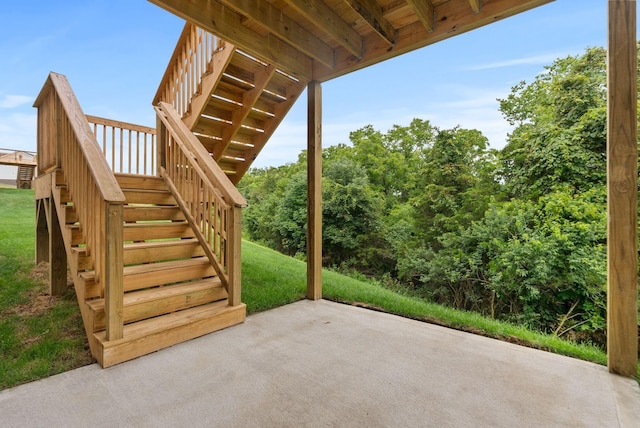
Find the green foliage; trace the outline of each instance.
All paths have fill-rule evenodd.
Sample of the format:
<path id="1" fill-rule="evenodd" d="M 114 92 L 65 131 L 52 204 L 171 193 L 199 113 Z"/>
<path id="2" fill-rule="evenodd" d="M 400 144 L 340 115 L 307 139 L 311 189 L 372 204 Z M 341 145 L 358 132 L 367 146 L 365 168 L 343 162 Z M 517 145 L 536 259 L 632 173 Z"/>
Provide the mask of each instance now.
<path id="1" fill-rule="evenodd" d="M 426 120 L 415 119 L 407 126 L 395 125 L 385 133 L 367 126 L 350 133 L 351 144 L 328 147 L 322 154 L 325 167 L 323 183 L 324 263 L 346 273 L 356 271 L 430 300 L 563 336 L 605 345 L 606 219 L 605 185 L 606 173 L 606 52 L 601 48 L 588 48 L 584 54 L 557 59 L 530 83 L 520 82 L 499 105 L 505 119 L 515 127 L 504 150 L 489 150 L 487 140 L 479 131 L 460 128 L 440 129 Z M 249 236 L 283 252 L 304 258 L 306 217 L 305 157 L 303 152 L 295 165 L 251 173 L 247 195 L 252 205 L 246 212 Z"/>
<path id="2" fill-rule="evenodd" d="M 606 143 L 606 52 L 601 48 L 590 48 L 581 56 L 558 59 L 529 85 L 523 82 L 513 88 L 511 93 L 506 99 L 500 100 L 501 111 L 510 123 L 518 125 L 510 136 L 507 146 L 502 150 L 503 174 L 508 189 L 512 196 L 534 198 L 553 191 L 555 185 L 569 185 L 576 191 L 585 191 L 595 185 L 604 184 L 606 177 L 605 153 Z"/>

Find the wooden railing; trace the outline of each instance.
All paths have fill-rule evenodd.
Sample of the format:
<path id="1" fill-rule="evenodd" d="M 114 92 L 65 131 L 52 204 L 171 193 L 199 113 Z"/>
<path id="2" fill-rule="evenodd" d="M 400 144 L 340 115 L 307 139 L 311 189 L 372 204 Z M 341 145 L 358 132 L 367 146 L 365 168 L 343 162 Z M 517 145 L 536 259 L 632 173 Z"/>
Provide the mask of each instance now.
<path id="1" fill-rule="evenodd" d="M 0 164 L 13 165 L 36 166 L 36 153 L 28 151 L 20 150 L 8 149 L 0 148 Z"/>
<path id="2" fill-rule="evenodd" d="M 166 103 L 160 103 L 156 108 L 159 121 L 158 138 L 160 171 L 204 248 L 207 255 L 226 288 L 229 296 L 229 305 L 234 306 L 240 304 L 241 262 L 241 208 L 247 204 L 243 197 L 195 136 L 188 129 L 172 106 Z"/>
<path id="3" fill-rule="evenodd" d="M 156 130 L 153 128 L 87 115 L 87 119 L 109 165 L 114 173 L 123 173 L 143 175 L 155 175 L 157 171 L 156 158 Z"/>
<path id="4" fill-rule="evenodd" d="M 214 53 L 224 48 L 226 42 L 216 36 L 199 28 L 191 23 L 187 23 L 184 28 L 155 97 L 153 103 L 155 105 L 162 101 L 171 104 L 182 118 L 191 112 L 191 105 L 193 98 L 201 92 L 201 83 L 204 76 L 212 71 L 212 60 Z"/>
<path id="5" fill-rule="evenodd" d="M 94 262 L 96 280 L 104 290 L 107 339 L 112 341 L 123 337 L 123 209 L 125 197 L 107 163 L 85 116 L 65 76 L 51 72 L 34 105 L 38 109 L 37 130 L 38 170 L 43 173 L 58 170 L 62 172 L 85 238 L 86 252 Z M 56 201 L 57 207 L 61 201 Z"/>

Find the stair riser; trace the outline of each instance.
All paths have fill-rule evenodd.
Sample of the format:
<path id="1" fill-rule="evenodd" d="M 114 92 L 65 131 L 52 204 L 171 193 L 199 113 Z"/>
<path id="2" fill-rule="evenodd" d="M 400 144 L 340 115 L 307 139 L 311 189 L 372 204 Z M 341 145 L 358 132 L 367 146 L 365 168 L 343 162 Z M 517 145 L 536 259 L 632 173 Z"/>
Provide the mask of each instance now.
<path id="1" fill-rule="evenodd" d="M 169 205 L 176 205 L 176 202 L 170 192 L 166 191 L 155 191 L 133 190 L 124 190 L 123 192 L 127 203 L 132 204 L 146 204 Z"/>
<path id="2" fill-rule="evenodd" d="M 126 292 L 178 282 L 187 281 L 203 278 L 212 277 L 216 275 L 214 268 L 208 264 L 204 264 L 193 267 L 187 267 L 171 269 L 170 271 L 164 270 L 156 272 L 133 274 L 124 276 L 124 291 Z M 92 298 L 101 297 L 101 289 L 93 277 L 83 281 L 86 298 Z"/>
<path id="3" fill-rule="evenodd" d="M 163 317 L 141 322 L 146 323 L 156 322 L 159 327 L 147 334 L 136 334 L 134 338 L 128 339 L 129 333 L 126 326 L 124 339 L 106 342 L 104 332 L 96 333 L 94 336 L 98 342 L 99 351 L 97 357 L 102 367 L 108 367 L 158 350 L 185 341 L 244 322 L 246 318 L 246 306 L 242 304 L 234 307 L 227 306 L 210 315 L 201 315 L 190 317 L 186 321 L 176 325 L 170 325 Z"/>
<path id="4" fill-rule="evenodd" d="M 166 190 L 166 185 L 162 178 L 146 176 L 134 175 L 116 174 L 116 179 L 118 183 L 122 189 L 156 190 Z"/>
<path id="5" fill-rule="evenodd" d="M 78 271 L 93 270 L 93 262 L 83 249 L 72 248 L 72 254 L 71 267 Z"/>
<path id="6" fill-rule="evenodd" d="M 177 245 L 158 248 L 129 249 L 125 248 L 124 255 L 124 265 L 130 265 L 155 262 L 164 260 L 183 259 L 205 255 L 204 251 L 198 243 L 192 243 L 188 245 Z"/>
<path id="7" fill-rule="evenodd" d="M 182 310 L 209 303 L 215 302 L 227 298 L 227 291 L 220 285 L 206 289 L 170 297 L 149 302 L 139 303 L 128 303 L 126 294 L 125 296 L 124 317 L 124 323 L 126 324 Z M 94 313 L 93 319 L 95 332 L 105 329 L 105 316 L 104 307 Z"/>
<path id="8" fill-rule="evenodd" d="M 175 221 L 184 221 L 185 219 L 184 215 L 178 207 L 156 206 L 125 206 L 123 216 L 125 222 L 148 221 L 166 220 Z"/>
<path id="9" fill-rule="evenodd" d="M 125 225 L 123 233 L 123 238 L 125 242 L 132 241 L 143 241 L 159 239 L 164 239 L 180 237 L 181 238 L 190 238 L 195 236 L 190 226 L 186 223 L 182 224 L 178 223 L 174 224 L 168 223 L 165 224 L 157 223 L 141 226 L 140 224 L 132 225 Z"/>

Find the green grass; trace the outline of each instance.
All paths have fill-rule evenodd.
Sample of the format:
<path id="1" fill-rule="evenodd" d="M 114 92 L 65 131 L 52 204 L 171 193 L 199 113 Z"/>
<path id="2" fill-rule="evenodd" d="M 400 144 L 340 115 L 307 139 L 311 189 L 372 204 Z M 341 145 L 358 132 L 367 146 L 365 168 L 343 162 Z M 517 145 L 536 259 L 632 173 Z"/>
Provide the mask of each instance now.
<path id="1" fill-rule="evenodd" d="M 86 348 L 86 340 L 75 296 L 71 289 L 60 297 L 52 298 L 46 294 L 43 269 L 34 269 L 35 202 L 33 190 L 26 190 L 0 188 L 0 389 L 59 373 L 90 363 L 92 359 Z"/>
<path id="2" fill-rule="evenodd" d="M 0 189 L 0 300 L 0 390 L 85 365 L 93 361 L 89 353 L 74 292 L 71 288 L 62 297 L 52 298 L 46 295 L 42 269 L 34 269 L 35 208 L 33 190 Z M 394 292 L 379 285 L 367 283 L 325 270 L 323 274 L 323 297 L 329 300 L 361 306 L 488 336 L 601 364 L 606 364 L 606 354 L 598 348 L 568 342 L 555 337 L 533 332 L 521 327 L 485 318 L 475 313 L 458 311 Z M 243 259 L 242 268 L 243 282 L 242 299 L 247 305 L 248 314 L 253 314 L 304 299 L 306 290 L 306 265 L 302 262 L 248 241 L 243 241 Z"/>
<path id="3" fill-rule="evenodd" d="M 461 311 L 428 302 L 419 298 L 402 295 L 378 285 L 360 281 L 323 269 L 323 298 L 338 302 L 352 304 L 411 318 L 519 344 L 604 365 L 608 362 L 606 353 L 598 347 L 575 343 L 553 336 L 532 331 L 523 327 L 490 319 L 477 313 Z M 306 286 L 306 263 L 284 256 L 274 251 L 244 240 L 243 245 L 243 301 L 247 303 L 248 313 L 254 313 L 304 298 Z M 640 379 L 640 363 L 638 369 L 638 379 Z"/>

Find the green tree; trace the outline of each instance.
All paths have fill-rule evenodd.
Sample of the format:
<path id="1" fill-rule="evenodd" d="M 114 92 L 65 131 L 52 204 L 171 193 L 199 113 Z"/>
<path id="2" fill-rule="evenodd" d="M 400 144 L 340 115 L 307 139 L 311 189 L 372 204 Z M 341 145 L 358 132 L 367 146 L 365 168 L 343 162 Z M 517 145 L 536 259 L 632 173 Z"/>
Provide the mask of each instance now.
<path id="1" fill-rule="evenodd" d="M 509 137 L 508 145 L 501 152 L 503 177 L 512 196 L 534 198 L 553 191 L 556 185 L 568 185 L 578 192 L 587 190 L 593 186 L 603 184 L 606 178 L 605 152 L 606 146 L 606 52 L 601 48 L 590 48 L 582 55 L 558 59 L 530 84 L 523 82 L 513 87 L 510 95 L 505 99 L 500 100 L 500 109 L 507 121 L 516 127 Z"/>

